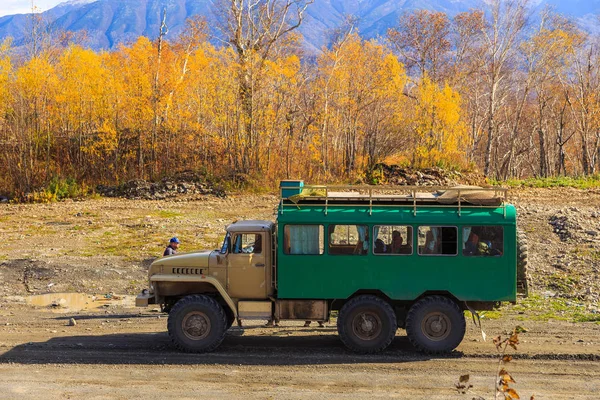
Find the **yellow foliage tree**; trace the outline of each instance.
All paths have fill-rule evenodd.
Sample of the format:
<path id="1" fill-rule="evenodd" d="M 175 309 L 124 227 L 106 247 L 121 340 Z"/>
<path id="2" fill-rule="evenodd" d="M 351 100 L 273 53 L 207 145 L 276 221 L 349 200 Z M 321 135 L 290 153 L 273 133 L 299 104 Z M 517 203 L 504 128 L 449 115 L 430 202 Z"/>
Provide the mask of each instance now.
<path id="1" fill-rule="evenodd" d="M 7 113 L 7 108 L 12 102 L 12 98 L 10 88 L 10 82 L 12 71 L 12 61 L 10 55 L 11 41 L 7 38 L 0 46 L 0 127 Z"/>
<path id="2" fill-rule="evenodd" d="M 124 172 L 130 168 L 132 159 L 136 159 L 137 175 L 140 179 L 146 175 L 146 159 L 145 155 L 149 146 L 149 134 L 152 130 L 153 116 L 153 58 L 155 54 L 155 49 L 151 42 L 145 37 L 141 37 L 130 47 L 122 46 L 117 53 L 112 53 L 109 62 L 109 73 L 116 79 L 112 86 L 116 89 L 113 95 L 116 105 L 115 114 L 117 128 L 130 140 L 135 141 L 137 148 L 128 148 L 126 152 L 119 155 L 120 161 L 117 168 Z"/>
<path id="3" fill-rule="evenodd" d="M 78 142 L 77 151 L 74 155 L 66 152 L 67 146 L 63 144 L 59 149 L 63 158 L 78 166 L 91 163 L 92 167 L 97 168 L 99 163 L 104 163 L 108 152 L 112 151 L 116 146 L 116 142 L 103 135 L 110 109 L 108 98 L 109 81 L 107 72 L 102 63 L 102 56 L 90 50 L 84 49 L 78 46 L 70 46 L 61 56 L 56 67 L 56 72 L 61 90 L 56 95 L 56 106 L 52 118 L 56 121 L 64 141 L 74 141 Z M 76 176 L 78 171 L 69 171 L 71 176 Z M 99 168 L 101 176 L 103 168 Z M 88 153 L 91 157 L 85 158 Z"/>
<path id="4" fill-rule="evenodd" d="M 15 124 L 21 128 L 17 133 L 14 145 L 17 149 L 18 158 L 15 174 L 15 180 L 18 190 L 34 187 L 49 179 L 55 169 L 55 163 L 60 161 L 53 157 L 52 151 L 56 132 L 51 116 L 56 106 L 55 99 L 59 87 L 55 67 L 51 62 L 47 54 L 43 53 L 38 57 L 32 58 L 17 70 L 14 85 L 14 107 L 19 111 L 14 114 Z"/>
<path id="5" fill-rule="evenodd" d="M 420 167 L 442 164 L 454 166 L 463 166 L 466 158 L 466 150 L 468 146 L 468 136 L 466 127 L 461 117 L 461 102 L 459 94 L 447 85 L 441 88 L 426 76 L 417 84 L 410 120 L 415 146 L 413 153 L 413 164 Z"/>
<path id="6" fill-rule="evenodd" d="M 402 115 L 397 111 L 404 107 L 405 99 L 402 94 L 407 81 L 404 68 L 388 49 L 374 41 L 363 41 L 357 33 L 351 33 L 345 37 L 330 50 L 324 50 L 318 61 L 319 69 L 313 90 L 321 96 L 318 108 L 324 111 L 319 115 L 319 124 L 322 128 L 321 137 L 312 139 L 321 146 L 322 167 L 326 180 L 329 175 L 353 174 L 356 170 L 371 167 L 381 158 L 399 149 L 405 131 L 402 126 Z"/>

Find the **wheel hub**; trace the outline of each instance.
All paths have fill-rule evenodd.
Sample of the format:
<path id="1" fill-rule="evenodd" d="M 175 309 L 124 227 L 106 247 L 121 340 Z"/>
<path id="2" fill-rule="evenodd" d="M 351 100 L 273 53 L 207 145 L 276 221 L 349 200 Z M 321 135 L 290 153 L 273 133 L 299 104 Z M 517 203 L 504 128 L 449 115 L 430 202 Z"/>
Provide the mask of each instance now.
<path id="1" fill-rule="evenodd" d="M 194 311 L 187 314 L 182 321 L 182 329 L 185 336 L 192 340 L 201 340 L 207 337 L 210 332 L 211 328 L 210 320 L 207 315 L 202 312 L 198 311 Z"/>
<path id="2" fill-rule="evenodd" d="M 445 339 L 450 334 L 451 330 L 451 322 L 447 315 L 443 313 L 439 312 L 431 312 L 424 317 L 421 324 L 421 329 L 424 335 L 429 339 L 435 341 L 440 341 Z"/>
<path id="3" fill-rule="evenodd" d="M 437 321 L 432 322 L 431 326 L 431 330 L 435 333 L 437 333 L 441 332 L 443 328 L 443 325 L 439 320 Z"/>
<path id="4" fill-rule="evenodd" d="M 379 336 L 381 332 L 382 328 L 381 320 L 378 315 L 370 312 L 364 312 L 356 315 L 353 319 L 352 324 L 353 330 L 356 336 L 363 340 L 372 340 Z"/>

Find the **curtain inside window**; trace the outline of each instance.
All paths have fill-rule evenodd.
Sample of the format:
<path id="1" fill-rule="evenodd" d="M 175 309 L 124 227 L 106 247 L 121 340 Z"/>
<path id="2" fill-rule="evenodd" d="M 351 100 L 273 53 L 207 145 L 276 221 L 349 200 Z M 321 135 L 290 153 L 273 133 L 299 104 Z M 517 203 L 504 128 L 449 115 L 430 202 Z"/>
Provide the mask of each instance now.
<path id="1" fill-rule="evenodd" d="M 427 245 L 427 249 L 430 254 L 437 254 L 438 250 L 437 248 L 438 244 L 438 239 L 440 235 L 440 228 L 435 227 L 431 227 L 430 230 L 432 234 L 432 239 Z"/>
<path id="2" fill-rule="evenodd" d="M 462 246 L 463 251 L 466 247 L 466 242 L 468 241 L 472 227 L 465 227 L 463 228 L 462 245 Z"/>
<path id="3" fill-rule="evenodd" d="M 366 226 L 358 225 L 357 228 L 359 236 L 359 239 L 362 243 L 363 250 L 368 250 L 369 246 L 367 239 L 367 231 L 368 227 Z"/>
<path id="4" fill-rule="evenodd" d="M 288 225 L 289 233 L 290 254 L 320 254 L 320 235 L 319 233 L 320 225 Z"/>

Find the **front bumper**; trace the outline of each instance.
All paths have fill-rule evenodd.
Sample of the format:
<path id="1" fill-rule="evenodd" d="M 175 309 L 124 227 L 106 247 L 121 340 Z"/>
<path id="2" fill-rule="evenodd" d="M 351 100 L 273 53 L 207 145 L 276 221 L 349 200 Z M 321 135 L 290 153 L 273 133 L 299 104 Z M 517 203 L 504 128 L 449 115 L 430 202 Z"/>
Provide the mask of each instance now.
<path id="1" fill-rule="evenodd" d="M 143 290 L 136 298 L 136 307 L 146 307 L 150 304 L 155 304 L 155 298 L 154 294 L 148 292 L 148 290 Z"/>

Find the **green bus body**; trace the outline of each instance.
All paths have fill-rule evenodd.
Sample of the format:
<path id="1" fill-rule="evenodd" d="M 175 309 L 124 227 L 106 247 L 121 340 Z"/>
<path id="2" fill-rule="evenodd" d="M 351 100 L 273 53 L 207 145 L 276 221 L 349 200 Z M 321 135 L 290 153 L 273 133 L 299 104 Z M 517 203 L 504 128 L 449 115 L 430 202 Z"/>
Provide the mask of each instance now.
<path id="1" fill-rule="evenodd" d="M 420 206 L 415 213 L 412 207 L 404 206 L 397 207 L 370 205 L 345 206 L 300 204 L 280 208 L 278 218 L 278 243 L 284 243 L 284 225 L 323 225 L 325 234 L 324 253 L 317 255 L 301 255 L 285 254 L 283 246 L 279 244 L 277 252 L 277 279 L 278 299 L 346 299 L 359 291 L 380 291 L 394 301 L 413 301 L 425 293 L 448 293 L 460 301 L 483 302 L 516 301 L 517 250 L 516 235 L 516 211 L 513 205 L 503 205 L 496 208 L 462 206 L 459 212 L 459 207 L 436 207 Z M 366 255 L 333 255 L 328 253 L 327 234 L 329 225 L 367 225 L 369 229 L 369 249 Z M 461 250 L 463 226 L 501 226 L 503 230 L 503 254 L 498 256 L 464 256 Z M 412 255 L 373 254 L 373 229 L 375 225 L 399 225 L 412 226 Z M 457 227 L 457 255 L 418 255 L 418 226 Z"/>

